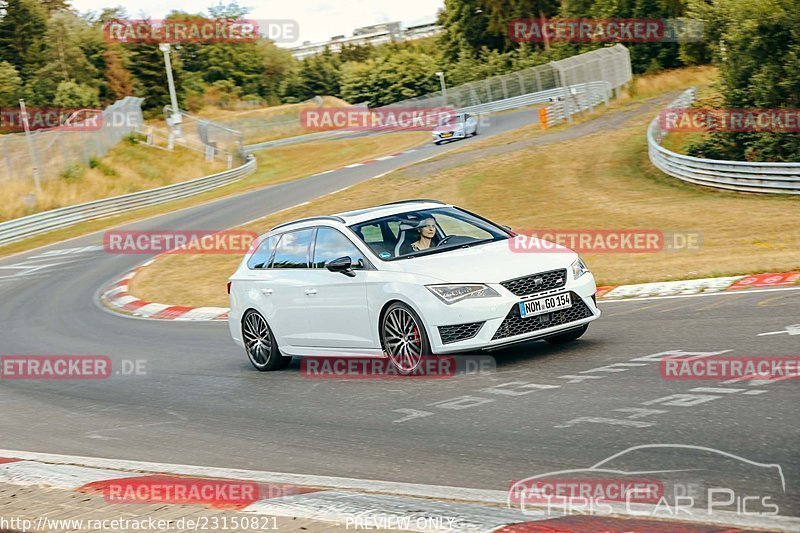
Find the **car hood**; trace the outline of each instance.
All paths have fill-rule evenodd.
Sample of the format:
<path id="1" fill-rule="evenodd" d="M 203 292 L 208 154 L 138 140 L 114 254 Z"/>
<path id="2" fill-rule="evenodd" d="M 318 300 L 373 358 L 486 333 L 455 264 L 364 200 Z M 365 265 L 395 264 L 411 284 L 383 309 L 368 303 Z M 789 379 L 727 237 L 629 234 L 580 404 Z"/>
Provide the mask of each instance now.
<path id="1" fill-rule="evenodd" d="M 495 283 L 531 274 L 562 268 L 568 268 L 577 257 L 576 253 L 566 248 L 562 248 L 557 252 L 518 252 L 511 249 L 509 239 L 465 248 L 460 248 L 438 253 L 387 262 L 384 270 L 401 271 L 436 278 L 448 283 L 474 282 Z"/>
<path id="2" fill-rule="evenodd" d="M 453 132 L 464 129 L 464 124 L 448 126 L 441 126 L 433 130 L 434 134 Z"/>

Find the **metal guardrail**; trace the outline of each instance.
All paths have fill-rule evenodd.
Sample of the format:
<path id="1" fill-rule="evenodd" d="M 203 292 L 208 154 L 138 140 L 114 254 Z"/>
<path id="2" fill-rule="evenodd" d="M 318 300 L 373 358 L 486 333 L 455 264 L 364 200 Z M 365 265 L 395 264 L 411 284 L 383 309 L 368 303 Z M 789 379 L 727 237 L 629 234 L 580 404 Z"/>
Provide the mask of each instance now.
<path id="1" fill-rule="evenodd" d="M 0 223 L 0 246 L 83 222 L 123 213 L 129 211 L 195 195 L 230 183 L 250 174 L 256 170 L 256 159 L 252 156 L 247 156 L 245 163 L 238 167 L 211 175 L 184 182 L 143 191 L 51 210 Z"/>
<path id="2" fill-rule="evenodd" d="M 665 148 L 660 144 L 669 131 L 662 129 L 658 116 L 650 124 L 647 131 L 649 157 L 652 164 L 668 175 L 695 184 L 723 189 L 747 192 L 790 194 L 800 194 L 800 163 L 745 162 L 699 158 L 676 153 Z M 688 107 L 695 99 L 695 88 L 686 91 L 669 105 L 669 109 L 679 109 Z"/>

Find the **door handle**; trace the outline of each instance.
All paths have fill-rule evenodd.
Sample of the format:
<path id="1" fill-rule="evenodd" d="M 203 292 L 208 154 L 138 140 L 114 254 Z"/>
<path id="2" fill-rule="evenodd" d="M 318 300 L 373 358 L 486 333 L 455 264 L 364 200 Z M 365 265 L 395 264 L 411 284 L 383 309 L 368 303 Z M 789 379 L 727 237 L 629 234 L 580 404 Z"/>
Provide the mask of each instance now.
<path id="1" fill-rule="evenodd" d="M 260 291 L 266 296 L 268 296 L 273 294 L 273 289 L 269 288 L 265 288 Z"/>
<path id="2" fill-rule="evenodd" d="M 317 290 L 315 289 L 307 289 L 303 292 L 305 292 L 305 294 L 310 296 L 313 295 L 317 294 Z"/>

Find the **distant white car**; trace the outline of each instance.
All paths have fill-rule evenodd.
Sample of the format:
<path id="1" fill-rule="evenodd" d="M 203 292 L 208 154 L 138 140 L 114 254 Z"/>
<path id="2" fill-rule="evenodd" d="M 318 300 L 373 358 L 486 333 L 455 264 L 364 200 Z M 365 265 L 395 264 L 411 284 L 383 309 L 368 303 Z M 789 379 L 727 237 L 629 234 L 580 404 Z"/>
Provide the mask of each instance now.
<path id="1" fill-rule="evenodd" d="M 600 314 L 594 299 L 596 280 L 576 253 L 566 249 L 548 253 L 515 253 L 509 242 L 514 232 L 460 208 L 432 200 L 412 200 L 333 215 L 303 219 L 277 226 L 260 238 L 254 251 L 248 253 L 229 280 L 230 307 L 229 326 L 233 339 L 243 346 L 252 364 L 261 371 L 284 368 L 294 356 L 388 356 L 400 372 L 414 372 L 424 356 L 491 349 L 534 339 L 561 342 L 577 339 Z"/>
<path id="2" fill-rule="evenodd" d="M 463 139 L 469 136 L 473 136 L 478 134 L 478 121 L 475 115 L 464 113 L 460 113 L 447 116 L 442 119 L 438 127 L 432 132 L 433 142 L 438 145 L 444 142 L 456 139 Z"/>

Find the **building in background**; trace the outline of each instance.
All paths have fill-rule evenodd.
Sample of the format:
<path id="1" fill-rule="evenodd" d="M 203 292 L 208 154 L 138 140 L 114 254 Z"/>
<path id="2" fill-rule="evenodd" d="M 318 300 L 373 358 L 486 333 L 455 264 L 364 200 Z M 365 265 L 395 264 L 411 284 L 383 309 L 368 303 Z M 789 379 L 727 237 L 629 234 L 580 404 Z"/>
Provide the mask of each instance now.
<path id="1" fill-rule="evenodd" d="M 358 28 L 353 31 L 353 35 L 349 37 L 341 35 L 333 37 L 328 41 L 313 43 L 306 41 L 301 45 L 290 48 L 292 55 L 299 60 L 321 53 L 327 48 L 334 52 L 339 52 L 344 46 L 368 45 L 377 45 L 392 42 L 397 42 L 418 39 L 432 36 L 441 32 L 442 28 L 433 22 L 413 25 L 406 27 L 400 22 L 388 22 Z"/>

